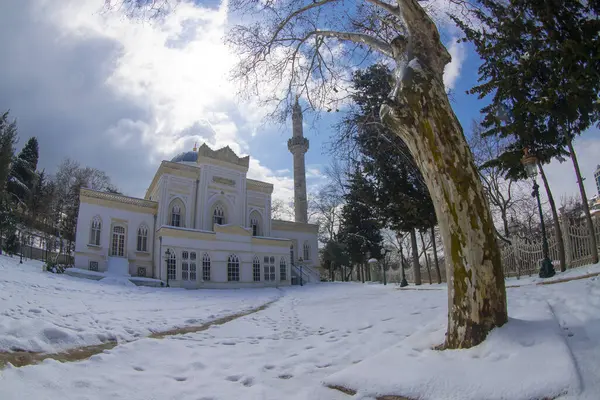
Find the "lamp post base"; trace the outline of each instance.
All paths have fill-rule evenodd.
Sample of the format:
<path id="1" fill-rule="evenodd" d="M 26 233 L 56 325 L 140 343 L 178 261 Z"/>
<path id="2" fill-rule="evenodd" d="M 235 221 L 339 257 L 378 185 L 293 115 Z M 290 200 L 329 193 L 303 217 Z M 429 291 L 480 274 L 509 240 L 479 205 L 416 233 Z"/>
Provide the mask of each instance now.
<path id="1" fill-rule="evenodd" d="M 408 286 L 408 283 L 405 278 L 403 278 L 400 284 L 400 287 L 404 287 Z"/>
<path id="2" fill-rule="evenodd" d="M 542 261 L 542 265 L 539 273 L 539 277 L 542 278 L 549 278 L 555 275 L 555 270 L 551 261 L 549 258 L 544 258 Z"/>

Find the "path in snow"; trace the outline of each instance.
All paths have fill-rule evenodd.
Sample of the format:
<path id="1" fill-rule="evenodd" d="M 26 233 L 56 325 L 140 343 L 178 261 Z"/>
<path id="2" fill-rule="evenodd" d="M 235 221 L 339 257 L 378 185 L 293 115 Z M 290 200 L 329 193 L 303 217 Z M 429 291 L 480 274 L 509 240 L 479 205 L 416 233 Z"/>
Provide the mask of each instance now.
<path id="1" fill-rule="evenodd" d="M 63 364 L 49 359 L 38 365 L 0 371 L 0 398 L 4 400 L 28 398 L 41 399 L 175 399 L 179 400 L 256 399 L 315 399 L 314 393 L 324 379 L 380 352 L 385 352 L 432 321 L 443 319 L 446 313 L 447 295 L 446 290 L 395 290 L 395 286 L 367 285 L 351 283 L 334 283 L 282 289 L 283 296 L 265 310 L 204 331 L 160 339 L 145 338 L 125 344 L 81 362 Z M 563 327 L 564 338 L 578 363 L 581 393 L 572 394 L 568 399 L 596 399 L 600 389 L 600 317 L 600 281 L 598 277 L 553 285 L 531 285 L 508 290 L 508 299 L 511 310 L 527 310 L 530 304 L 550 304 L 556 318 Z M 38 283 L 42 289 L 60 284 L 78 291 L 71 299 L 93 304 L 93 311 L 104 306 L 97 298 L 103 291 L 115 314 L 115 319 L 107 308 L 105 318 L 121 328 L 123 320 L 141 318 L 151 326 L 153 309 L 170 324 L 196 318 L 195 312 L 206 318 L 206 303 L 214 309 L 230 311 L 248 307 L 246 298 L 255 304 L 273 297 L 269 290 L 237 291 L 187 291 L 158 289 L 145 294 L 146 306 L 141 308 L 137 288 L 116 288 L 90 281 L 71 282 L 72 278 L 44 274 Z M 33 299 L 11 287 L 23 283 L 22 289 L 39 293 L 32 282 L 26 283 L 33 276 L 17 268 L 0 275 L 0 285 L 19 300 L 25 301 Z M 58 296 L 48 295 L 43 300 L 45 309 L 54 309 L 63 322 L 75 325 L 82 314 L 59 313 L 71 305 L 61 291 Z M 392 364 L 379 366 L 400 375 L 410 370 L 411 365 Z M 327 389 L 327 400 L 348 399 L 347 395 Z M 544 371 L 526 371 L 543 376 Z M 23 325 L 17 313 L 15 323 Z M 127 307 L 130 298 L 136 307 Z M 548 352 L 548 360 L 552 361 L 553 352 Z M 7 321 L 2 316 L 0 329 Z M 55 323 L 51 317 L 44 322 Z M 365 373 L 377 374 L 379 369 Z M 0 291 L 0 298 L 8 292 Z"/>
<path id="2" fill-rule="evenodd" d="M 50 360 L 36 366 L 4 370 L 0 379 L 0 399 L 24 398 L 149 399 L 282 399 L 307 398 L 312 387 L 325 377 L 388 347 L 414 332 L 435 314 L 442 312 L 446 297 L 444 292 L 400 292 L 387 287 L 353 284 L 325 284 L 286 289 L 286 295 L 265 310 L 207 330 L 203 332 L 172 337 L 163 340 L 145 339 L 123 345 L 83 362 L 63 364 Z"/>

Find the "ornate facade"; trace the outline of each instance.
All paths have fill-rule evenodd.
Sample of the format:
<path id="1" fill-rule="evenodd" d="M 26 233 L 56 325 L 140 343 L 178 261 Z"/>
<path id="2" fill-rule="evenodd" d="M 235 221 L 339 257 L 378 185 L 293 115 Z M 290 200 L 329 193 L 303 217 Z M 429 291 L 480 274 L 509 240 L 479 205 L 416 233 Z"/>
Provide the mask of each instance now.
<path id="1" fill-rule="evenodd" d="M 271 206 L 272 184 L 247 178 L 250 157 L 238 157 L 228 146 L 214 151 L 204 144 L 200 148 L 180 154 L 170 161 L 162 161 L 143 199 L 85 189 L 81 189 L 76 241 L 75 267 L 126 276 L 143 276 L 159 279 L 176 287 L 200 288 L 267 286 L 289 285 L 299 274 L 298 261 L 302 257 L 304 281 L 318 281 L 317 262 L 317 226 L 303 222 L 280 221 L 271 219 Z"/>

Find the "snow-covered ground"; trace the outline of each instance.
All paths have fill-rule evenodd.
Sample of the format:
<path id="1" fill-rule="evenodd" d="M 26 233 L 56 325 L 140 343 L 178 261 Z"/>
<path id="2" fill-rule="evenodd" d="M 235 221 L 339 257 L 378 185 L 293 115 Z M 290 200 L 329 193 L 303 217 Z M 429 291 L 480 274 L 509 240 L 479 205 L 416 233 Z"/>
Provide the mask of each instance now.
<path id="1" fill-rule="evenodd" d="M 492 333 L 484 344 L 468 351 L 438 352 L 430 350 L 431 345 L 442 341 L 447 299 L 446 290 L 396 290 L 395 286 L 336 283 L 284 288 L 281 297 L 264 310 L 200 332 L 159 339 L 141 338 L 80 362 L 62 363 L 48 359 L 39 365 L 17 368 L 9 367 L 0 372 L 0 399 L 176 399 L 180 400 L 253 399 L 372 399 L 381 394 L 429 395 L 423 399 L 491 399 L 532 400 L 531 394 L 543 396 L 564 392 L 562 399 L 599 399 L 600 385 L 600 277 L 550 285 L 528 285 L 508 290 L 511 320 L 506 326 Z M 0 268 L 1 297 L 18 296 L 16 300 L 2 300 L 1 304 L 23 302 L 20 320 L 34 321 L 45 313 L 27 317 L 27 301 L 37 300 L 38 289 L 45 288 L 43 298 L 37 305 L 61 315 L 61 322 L 76 327 L 86 321 L 82 315 L 69 316 L 63 309 L 82 301 L 100 310 L 104 299 L 108 304 L 104 320 L 123 327 L 137 319 L 144 321 L 134 326 L 154 329 L 152 318 L 155 309 L 162 327 L 181 323 L 194 318 L 207 319 L 207 313 L 237 312 L 240 307 L 267 301 L 280 293 L 261 289 L 253 291 L 196 291 L 119 287 L 61 276 L 28 272 L 25 267 L 9 270 Z M 323 383 L 343 385 L 358 392 L 353 397 L 325 387 Z M 54 292 L 56 286 L 78 290 L 68 301 L 62 291 Z M 4 327 L 7 318 L 3 315 L 0 320 Z M 22 337 L 32 335 L 24 329 Z M 44 322 L 53 323 L 49 316 Z"/>
<path id="2" fill-rule="evenodd" d="M 121 281 L 107 279 L 96 281 L 43 272 L 41 262 L 28 260 L 19 265 L 18 257 L 12 258 L 0 255 L 0 351 L 14 350 L 18 349 L 39 352 L 54 352 L 80 346 L 99 344 L 108 340 L 129 341 L 157 332 L 188 325 L 199 325 L 212 320 L 260 306 L 279 297 L 282 293 L 276 289 L 258 290 L 254 289 L 234 290 L 193 290 L 138 287 L 127 281 L 125 286 Z"/>

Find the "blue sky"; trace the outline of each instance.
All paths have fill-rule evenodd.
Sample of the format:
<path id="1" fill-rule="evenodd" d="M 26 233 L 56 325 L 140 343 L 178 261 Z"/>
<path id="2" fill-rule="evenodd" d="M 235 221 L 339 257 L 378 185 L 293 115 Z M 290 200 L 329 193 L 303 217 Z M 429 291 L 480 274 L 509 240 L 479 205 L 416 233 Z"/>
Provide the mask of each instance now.
<path id="1" fill-rule="evenodd" d="M 202 2 L 201 7 L 181 6 L 161 24 L 132 22 L 118 15 L 100 12 L 103 0 L 21 0 L 0 2 L 0 47 L 6 61 L 0 63 L 0 110 L 11 109 L 11 115 L 18 120 L 22 144 L 30 136 L 36 135 L 40 142 L 40 166 L 51 173 L 65 156 L 106 171 L 121 190 L 128 195 L 143 196 L 161 160 L 169 159 L 179 152 L 192 149 L 194 142 L 205 141 L 213 147 L 228 145 L 238 153 L 251 155 L 250 177 L 275 183 L 277 198 L 290 199 L 293 193 L 292 158 L 286 147 L 291 132 L 290 120 L 284 126 L 264 124 L 263 117 L 267 111 L 252 101 L 240 100 L 235 93 L 235 86 L 227 76 L 236 59 L 221 42 L 228 22 L 228 14 L 218 1 Z M 453 107 L 467 134 L 472 120 L 484 103 L 464 92 L 477 82 L 478 57 L 467 45 L 451 47 L 451 53 L 459 55 L 452 66 Z M 338 114 L 324 114 L 313 127 L 311 114 L 306 116 L 305 135 L 310 141 L 310 149 L 306 156 L 308 181 L 312 190 L 326 182 L 322 173 L 330 158 L 325 149 Z M 593 169 L 599 163 L 600 141 L 597 130 L 592 130 L 577 141 L 576 145 L 589 194 L 595 192 L 592 180 Z M 570 164 L 548 166 L 548 174 L 558 197 L 577 191 Z M 457 34 L 451 30 L 442 35 L 449 41 Z"/>

